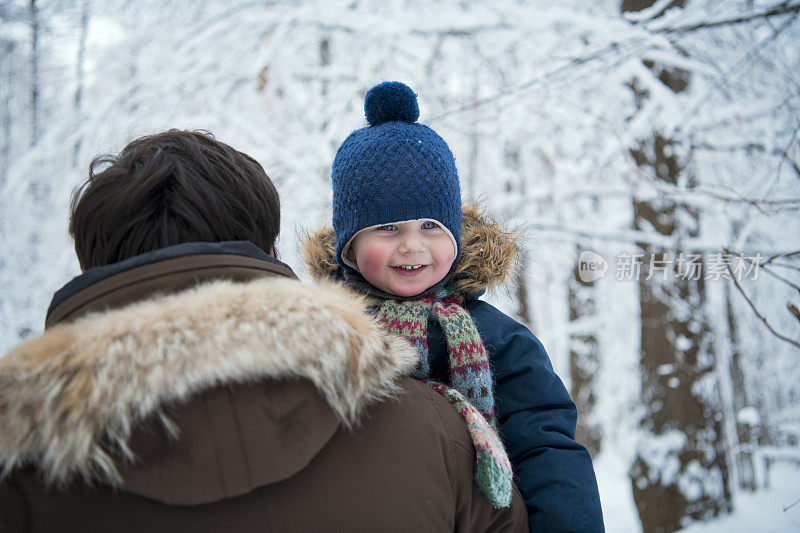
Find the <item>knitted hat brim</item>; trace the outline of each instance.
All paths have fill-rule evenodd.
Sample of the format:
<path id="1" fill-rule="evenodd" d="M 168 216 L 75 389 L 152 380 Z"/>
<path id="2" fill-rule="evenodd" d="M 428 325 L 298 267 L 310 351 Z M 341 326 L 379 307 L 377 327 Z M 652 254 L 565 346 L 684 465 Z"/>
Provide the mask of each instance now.
<path id="1" fill-rule="evenodd" d="M 436 219 L 424 218 L 416 219 L 397 221 L 391 221 L 367 227 L 362 229 L 357 232 L 346 242 L 341 251 L 340 258 L 343 263 L 358 272 L 358 268 L 355 262 L 348 259 L 347 255 L 353 242 L 358 235 L 364 232 L 387 225 L 404 223 L 409 222 L 434 222 L 444 231 L 449 238 L 453 246 L 454 254 L 454 259 L 458 252 L 458 245 L 456 240 L 452 233 L 446 226 Z"/>

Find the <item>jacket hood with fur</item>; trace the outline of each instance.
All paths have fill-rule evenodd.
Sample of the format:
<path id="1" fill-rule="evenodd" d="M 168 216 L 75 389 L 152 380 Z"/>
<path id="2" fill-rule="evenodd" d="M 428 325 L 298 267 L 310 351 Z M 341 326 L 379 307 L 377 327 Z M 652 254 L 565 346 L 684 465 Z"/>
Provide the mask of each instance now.
<path id="1" fill-rule="evenodd" d="M 463 216 L 461 228 L 461 238 L 462 254 L 453 272 L 456 290 L 470 296 L 476 296 L 482 292 L 505 282 L 511 273 L 517 253 L 518 237 L 515 233 L 506 231 L 502 226 L 491 220 L 474 205 L 468 205 L 463 207 Z M 308 234 L 302 244 L 302 257 L 308 271 L 313 278 L 319 280 L 338 277 L 339 273 L 335 255 L 335 236 L 332 226 L 326 226 Z"/>
<path id="2" fill-rule="evenodd" d="M 332 283 L 311 287 L 292 279 L 269 277 L 243 283 L 216 280 L 175 294 L 154 297 L 113 310 L 88 314 L 69 323 L 58 324 L 0 358 L 0 460 L 4 475 L 24 465 L 35 465 L 50 484 L 65 484 L 78 480 L 128 486 L 118 466 L 137 461 L 136 450 L 131 448 L 132 435 L 143 420 L 158 420 L 173 440 L 180 431 L 169 418 L 169 409 L 202 391 L 230 383 L 252 383 L 267 379 L 297 382 L 297 377 L 310 381 L 330 408 L 333 426 L 353 427 L 368 404 L 397 392 L 395 380 L 412 367 L 417 357 L 405 343 L 384 333 L 363 311 L 363 299 Z M 318 452 L 334 428 L 306 453 L 305 462 Z M 285 444 L 297 454 L 297 441 Z M 280 453 L 269 460 L 280 466 Z M 310 433 L 317 429 L 300 428 Z"/>

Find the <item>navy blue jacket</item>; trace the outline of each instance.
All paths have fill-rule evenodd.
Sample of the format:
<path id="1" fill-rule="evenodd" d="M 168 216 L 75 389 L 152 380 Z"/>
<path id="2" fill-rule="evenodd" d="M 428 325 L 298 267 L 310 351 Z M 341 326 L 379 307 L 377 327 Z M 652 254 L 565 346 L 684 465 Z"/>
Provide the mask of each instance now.
<path id="1" fill-rule="evenodd" d="M 488 353 L 495 381 L 495 398 L 500 432 L 508 451 L 518 486 L 526 502 L 531 532 L 603 532 L 604 528 L 597 484 L 590 455 L 584 447 L 575 441 L 576 408 L 562 382 L 555 372 L 542 344 L 526 327 L 484 301 L 474 298 L 467 301 L 465 305 L 477 326 Z M 449 383 L 448 360 L 445 341 L 438 323 L 430 321 L 428 341 L 432 378 Z"/>

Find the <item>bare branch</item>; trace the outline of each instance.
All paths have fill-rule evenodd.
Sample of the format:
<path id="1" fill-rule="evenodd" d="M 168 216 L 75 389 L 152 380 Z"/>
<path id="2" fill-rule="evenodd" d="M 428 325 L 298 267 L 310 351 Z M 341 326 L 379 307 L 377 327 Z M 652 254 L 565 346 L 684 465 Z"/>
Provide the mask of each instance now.
<path id="1" fill-rule="evenodd" d="M 787 308 L 794 317 L 800 322 L 800 309 L 799 309 L 794 305 L 790 303 L 788 305 L 787 303 Z"/>
<path id="2" fill-rule="evenodd" d="M 787 257 L 791 257 L 796 255 L 800 255 L 800 251 L 796 251 L 784 254 L 780 254 L 774 255 L 767 259 L 767 261 L 762 264 L 767 265 L 769 265 L 770 264 L 777 259 Z"/>
<path id="3" fill-rule="evenodd" d="M 746 255 L 741 253 L 724 248 L 726 253 L 738 256 L 741 258 L 751 262 L 768 274 L 774 278 L 779 280 L 800 293 L 800 286 L 773 271 L 767 267 L 767 263 L 762 263 L 754 261 L 755 257 Z M 789 254 L 783 254 L 786 256 L 794 255 L 800 253 L 800 250 Z"/>
<path id="4" fill-rule="evenodd" d="M 786 161 L 790 161 L 793 166 L 796 173 L 800 178 L 800 169 L 794 161 L 790 159 L 788 155 L 791 148 L 797 139 L 800 132 L 800 123 L 798 123 L 798 127 L 794 131 L 791 139 L 781 154 L 780 154 L 782 159 L 778 169 L 778 176 L 785 160 Z"/>
<path id="5" fill-rule="evenodd" d="M 800 266 L 798 265 L 780 262 L 776 262 L 772 264 L 777 267 L 780 267 L 793 270 L 799 272 L 800 272 Z"/>
<path id="6" fill-rule="evenodd" d="M 739 292 L 746 301 L 754 313 L 771 333 L 778 338 L 800 349 L 800 342 L 797 341 L 783 335 L 778 332 L 770 325 L 768 321 L 759 311 L 753 302 L 741 286 L 731 268 L 729 263 L 725 262 L 725 266 L 731 276 L 732 281 Z"/>
<path id="7" fill-rule="evenodd" d="M 744 23 L 759 19 L 765 19 L 776 16 L 787 14 L 797 14 L 800 10 L 800 3 L 794 4 L 783 4 L 764 12 L 715 21 L 698 23 L 674 28 L 666 28 L 654 31 L 654 33 L 679 34 L 705 29 L 713 28 L 728 25 Z"/>

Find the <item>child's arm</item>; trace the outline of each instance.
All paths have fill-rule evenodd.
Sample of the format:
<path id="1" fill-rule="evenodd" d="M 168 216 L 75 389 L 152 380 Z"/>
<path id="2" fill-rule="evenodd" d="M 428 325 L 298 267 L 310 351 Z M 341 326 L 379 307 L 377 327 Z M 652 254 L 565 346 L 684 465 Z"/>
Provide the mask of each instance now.
<path id="1" fill-rule="evenodd" d="M 591 459 L 585 448 L 575 441 L 576 408 L 559 377 L 554 373 L 550 360 L 538 339 L 525 327 L 485 302 L 473 301 L 469 308 L 488 350 L 496 383 L 494 391 L 500 429 L 510 457 L 519 488 L 526 502 L 531 531 L 568 531 L 595 532 L 604 530 L 598 490 Z"/>

